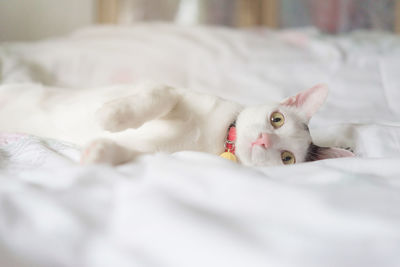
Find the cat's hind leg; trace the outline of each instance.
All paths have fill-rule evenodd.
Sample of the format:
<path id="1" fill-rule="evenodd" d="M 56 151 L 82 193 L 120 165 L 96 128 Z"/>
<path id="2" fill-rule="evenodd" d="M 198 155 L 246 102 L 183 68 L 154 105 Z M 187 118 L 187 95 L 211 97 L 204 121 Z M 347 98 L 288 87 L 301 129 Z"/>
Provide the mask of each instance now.
<path id="1" fill-rule="evenodd" d="M 130 128 L 137 128 L 146 122 L 152 120 L 162 117 L 169 113 L 174 107 L 178 101 L 180 96 L 176 89 L 166 86 L 158 86 L 143 91 L 136 94 L 106 102 L 102 107 L 97 110 L 96 115 L 101 126 L 106 130 L 112 132 L 121 131 Z"/>
<path id="2" fill-rule="evenodd" d="M 191 127 L 191 121 L 188 117 L 187 120 L 174 119 L 172 120 L 155 120 L 148 123 L 137 129 L 125 129 L 127 130 L 111 133 L 104 133 L 102 138 L 91 142 L 82 153 L 81 160 L 82 163 L 106 163 L 114 165 L 122 164 L 134 160 L 138 156 L 146 153 L 163 152 L 173 152 L 188 149 L 195 149 L 199 134 L 197 127 Z"/>

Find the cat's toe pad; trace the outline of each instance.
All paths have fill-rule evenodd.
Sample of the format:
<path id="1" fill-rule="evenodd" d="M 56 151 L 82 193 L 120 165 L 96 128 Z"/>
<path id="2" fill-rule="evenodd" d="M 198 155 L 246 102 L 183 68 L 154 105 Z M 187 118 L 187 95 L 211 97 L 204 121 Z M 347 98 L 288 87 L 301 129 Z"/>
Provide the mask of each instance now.
<path id="1" fill-rule="evenodd" d="M 81 163 L 84 164 L 106 163 L 111 164 L 115 161 L 115 146 L 114 142 L 107 140 L 103 140 L 99 139 L 101 140 L 96 140 L 89 144 L 83 152 L 81 156 Z"/>

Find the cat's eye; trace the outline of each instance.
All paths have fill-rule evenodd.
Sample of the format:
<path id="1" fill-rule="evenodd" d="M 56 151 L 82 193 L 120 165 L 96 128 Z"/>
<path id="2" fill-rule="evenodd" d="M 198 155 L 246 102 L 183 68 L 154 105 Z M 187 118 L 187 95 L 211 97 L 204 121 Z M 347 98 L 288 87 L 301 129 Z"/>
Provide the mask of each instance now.
<path id="1" fill-rule="evenodd" d="M 285 118 L 282 113 L 278 112 L 273 112 L 270 117 L 270 122 L 272 126 L 276 129 L 281 127 L 284 123 L 285 122 Z"/>
<path id="2" fill-rule="evenodd" d="M 294 164 L 296 162 L 295 157 L 292 152 L 287 151 L 283 151 L 281 154 L 281 157 L 283 164 L 287 165 Z"/>

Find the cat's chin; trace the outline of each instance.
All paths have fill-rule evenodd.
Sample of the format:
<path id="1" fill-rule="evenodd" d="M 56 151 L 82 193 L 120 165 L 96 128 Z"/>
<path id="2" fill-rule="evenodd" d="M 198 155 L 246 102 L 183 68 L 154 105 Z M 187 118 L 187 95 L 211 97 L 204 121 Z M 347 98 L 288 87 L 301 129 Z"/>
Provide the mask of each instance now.
<path id="1" fill-rule="evenodd" d="M 250 157 L 251 164 L 248 165 L 259 166 L 271 166 L 278 165 L 281 163 L 279 162 L 275 162 L 268 151 L 264 148 L 260 146 L 253 146 L 251 150 Z"/>

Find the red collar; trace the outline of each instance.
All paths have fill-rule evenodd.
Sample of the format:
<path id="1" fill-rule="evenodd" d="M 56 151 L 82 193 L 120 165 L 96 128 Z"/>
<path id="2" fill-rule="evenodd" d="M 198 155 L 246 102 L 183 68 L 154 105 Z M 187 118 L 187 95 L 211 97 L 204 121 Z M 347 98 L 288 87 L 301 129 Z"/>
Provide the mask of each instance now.
<path id="1" fill-rule="evenodd" d="M 233 122 L 229 127 L 227 136 L 225 140 L 224 146 L 225 148 L 225 152 L 229 152 L 233 154 L 235 154 L 235 150 L 236 132 L 236 128 L 235 123 L 237 122 Z"/>

